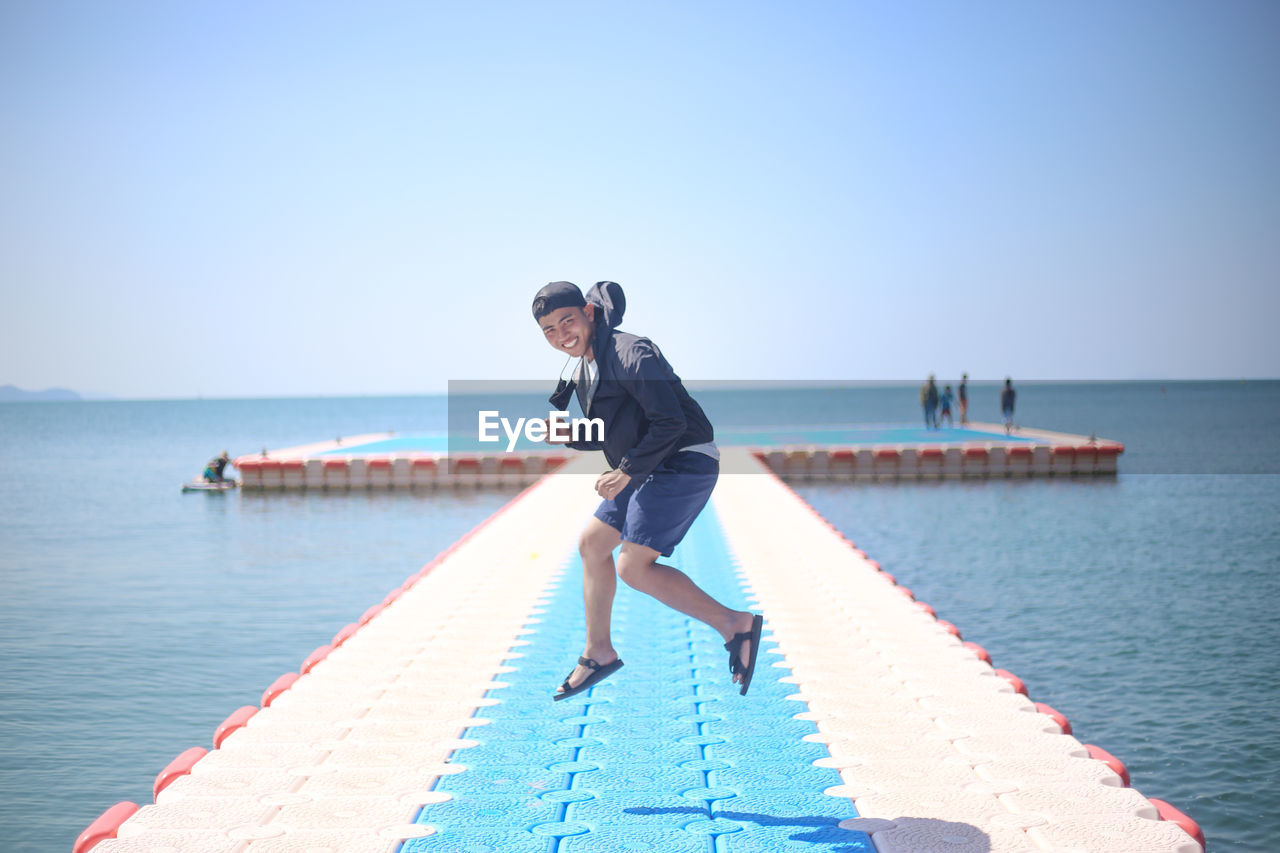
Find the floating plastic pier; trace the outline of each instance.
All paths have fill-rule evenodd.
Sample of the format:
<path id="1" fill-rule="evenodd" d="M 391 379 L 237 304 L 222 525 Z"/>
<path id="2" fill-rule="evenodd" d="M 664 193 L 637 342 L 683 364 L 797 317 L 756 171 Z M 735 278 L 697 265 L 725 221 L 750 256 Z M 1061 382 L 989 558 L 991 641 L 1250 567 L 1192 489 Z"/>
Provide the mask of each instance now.
<path id="1" fill-rule="evenodd" d="M 1121 761 L 1074 736 L 1064 715 L 1027 697 L 1024 686 L 856 548 L 746 450 L 726 450 L 726 462 L 756 473 L 722 476 L 712 501 L 671 559 L 719 599 L 765 613 L 766 634 L 750 695 L 738 696 L 718 634 L 620 584 L 614 614 L 615 643 L 627 666 L 592 690 L 560 703 L 550 697 L 582 649 L 581 598 L 576 538 L 597 501 L 591 486 L 602 462 L 591 454 L 577 457 L 527 490 L 267 688 L 259 704 L 233 711 L 205 745 L 181 753 L 155 780 L 155 805 L 117 804 L 81 835 L 75 853 L 135 853 L 163 850 L 260 853 L 487 851 L 546 853 L 825 851 L 832 853 L 1031 853 L 1081 851 L 1192 853 L 1203 850 L 1194 821 L 1131 788 Z"/>
<path id="2" fill-rule="evenodd" d="M 965 427 L 934 430 L 893 425 L 762 429 L 716 431 L 719 446 L 745 448 L 789 481 L 883 481 L 1116 475 L 1123 445 L 1115 441 L 1023 428 L 1008 436 L 999 425 L 971 423 Z M 253 490 L 349 490 L 409 488 L 499 487 L 530 484 L 565 461 L 567 454 L 543 447 L 507 453 L 448 452 L 448 439 L 442 435 L 399 436 L 387 433 L 362 436 L 238 457 L 234 462 L 241 475 L 241 487 Z"/>

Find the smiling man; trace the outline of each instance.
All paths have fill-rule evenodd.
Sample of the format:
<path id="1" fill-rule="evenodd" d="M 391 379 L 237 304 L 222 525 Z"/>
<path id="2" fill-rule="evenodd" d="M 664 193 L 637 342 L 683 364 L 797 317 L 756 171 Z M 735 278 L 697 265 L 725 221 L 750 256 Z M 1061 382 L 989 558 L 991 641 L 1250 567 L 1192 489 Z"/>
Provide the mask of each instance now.
<path id="1" fill-rule="evenodd" d="M 623 666 L 611 639 L 611 612 L 617 578 L 675 609 L 712 627 L 724 638 L 733 679 L 745 695 L 753 677 L 762 627 L 762 616 L 729 609 L 710 596 L 681 571 L 657 562 L 659 556 L 670 556 L 705 505 L 719 476 L 719 458 L 710 421 L 651 340 L 618 330 L 626 300 L 618 283 L 598 282 L 585 297 L 575 284 L 561 281 L 542 287 L 533 300 L 533 314 L 550 346 L 580 360 L 573 382 L 561 382 L 550 402 L 563 410 L 576 389 L 583 414 L 604 421 L 604 440 L 568 442 L 576 450 L 602 450 L 611 468 L 597 479 L 595 488 L 602 501 L 580 537 L 587 638 L 582 657 L 553 697 L 560 700 L 584 691 Z"/>

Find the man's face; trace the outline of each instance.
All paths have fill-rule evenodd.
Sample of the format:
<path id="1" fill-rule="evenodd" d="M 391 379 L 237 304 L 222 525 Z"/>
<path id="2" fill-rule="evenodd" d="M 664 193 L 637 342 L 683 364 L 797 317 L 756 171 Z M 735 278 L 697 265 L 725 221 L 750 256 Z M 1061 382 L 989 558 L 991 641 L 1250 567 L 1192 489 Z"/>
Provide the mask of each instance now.
<path id="1" fill-rule="evenodd" d="M 556 349 L 575 357 L 585 356 L 590 349 L 592 341 L 594 305 L 588 304 L 585 309 L 581 307 L 566 307 L 554 310 L 537 320 L 547 341 Z"/>

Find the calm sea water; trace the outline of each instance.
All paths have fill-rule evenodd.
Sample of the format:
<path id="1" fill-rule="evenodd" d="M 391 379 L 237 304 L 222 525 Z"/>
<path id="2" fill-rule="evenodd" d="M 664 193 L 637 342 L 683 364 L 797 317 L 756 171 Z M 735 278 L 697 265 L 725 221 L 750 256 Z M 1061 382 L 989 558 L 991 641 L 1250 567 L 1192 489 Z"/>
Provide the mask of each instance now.
<path id="1" fill-rule="evenodd" d="M 177 487 L 222 448 L 237 454 L 371 431 L 441 431 L 447 422 L 444 397 L 296 400 L 0 404 L 0 850 L 65 850 L 98 812 L 123 798 L 148 803 L 153 776 L 189 745 L 208 745 L 215 726 L 240 704 L 255 704 L 268 685 L 513 494 L 181 495 Z M 801 493 L 904 583 L 1027 682 L 1033 697 L 1069 715 L 1079 737 L 1125 759 L 1140 791 L 1172 802 L 1202 823 L 1212 852 L 1275 850 L 1280 702 L 1274 651 L 1280 644 L 1280 383 L 1246 383 L 1119 383 L 1022 386 L 1018 420 L 1029 425 L 1125 441 L 1120 477 L 1100 480 L 801 487 Z M 698 394 L 718 426 L 911 421 L 918 415 L 914 387 L 720 391 Z M 996 421 L 997 388 L 975 388 L 973 417 Z"/>

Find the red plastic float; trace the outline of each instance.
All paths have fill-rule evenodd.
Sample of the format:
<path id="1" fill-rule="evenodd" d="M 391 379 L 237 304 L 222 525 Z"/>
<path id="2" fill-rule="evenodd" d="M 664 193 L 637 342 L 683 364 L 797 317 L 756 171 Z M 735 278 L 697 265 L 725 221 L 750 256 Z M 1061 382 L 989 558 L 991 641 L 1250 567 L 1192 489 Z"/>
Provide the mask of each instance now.
<path id="1" fill-rule="evenodd" d="M 1008 681 L 1014 687 L 1014 691 L 1023 695 L 1027 695 L 1028 691 L 1023 681 L 1015 675 L 1006 670 L 1000 669 L 995 670 L 996 675 Z"/>
<path id="2" fill-rule="evenodd" d="M 350 623 L 337 632 L 331 642 L 332 648 L 338 648 L 359 630 L 360 625 L 356 623 Z"/>
<path id="3" fill-rule="evenodd" d="M 403 587 L 398 587 L 390 592 L 384 599 L 382 603 L 386 607 L 403 595 L 405 589 Z"/>
<path id="4" fill-rule="evenodd" d="M 958 639 L 962 639 L 962 635 L 960 629 L 952 623 L 946 620 L 939 619 L 938 624 L 951 634 Z"/>
<path id="5" fill-rule="evenodd" d="M 1034 706 L 1038 712 L 1052 718 L 1064 734 L 1072 735 L 1072 728 L 1070 723 L 1065 715 L 1048 705 L 1044 703 L 1035 702 Z"/>
<path id="6" fill-rule="evenodd" d="M 875 457 L 879 459 L 892 459 L 896 460 L 901 456 L 900 451 L 896 448 L 881 448 L 874 451 Z"/>
<path id="7" fill-rule="evenodd" d="M 378 603 L 368 608 L 362 615 L 358 621 L 358 624 L 362 626 L 367 623 L 376 616 L 384 609 L 386 605 L 382 603 Z"/>
<path id="8" fill-rule="evenodd" d="M 297 680 L 301 675 L 296 672 L 290 672 L 282 675 L 273 682 L 264 692 L 261 702 L 261 707 L 266 708 L 280 695 L 288 690 Z"/>
<path id="9" fill-rule="evenodd" d="M 976 657 L 990 665 L 993 662 L 991 656 L 984 647 L 974 642 L 966 641 L 962 645 L 972 652 Z"/>
<path id="10" fill-rule="evenodd" d="M 163 769 L 156 777 L 153 787 L 153 797 L 157 797 L 166 787 L 179 778 L 190 773 L 193 766 L 209 753 L 202 747 L 193 747 L 180 754 Z"/>
<path id="11" fill-rule="evenodd" d="M 914 601 L 915 597 L 913 591 L 910 589 L 902 586 L 898 586 L 897 591 L 905 597 Z"/>
<path id="12" fill-rule="evenodd" d="M 314 650 L 304 661 L 300 669 L 300 674 L 307 674 L 330 654 L 333 649 L 332 645 L 322 645 Z"/>
<path id="13" fill-rule="evenodd" d="M 1123 786 L 1130 787 L 1130 775 L 1123 762 L 1102 748 L 1092 744 L 1084 744 L 1090 757 L 1104 763 L 1121 778 Z"/>
<path id="14" fill-rule="evenodd" d="M 90 824 L 78 837 L 73 847 L 73 853 L 86 853 L 102 841 L 116 838 L 119 827 L 140 809 L 136 803 L 125 801 L 112 806 Z"/>
<path id="15" fill-rule="evenodd" d="M 225 739 L 238 729 L 243 728 L 252 717 L 257 714 L 260 708 L 256 706 L 246 705 L 238 709 L 230 715 L 216 728 L 213 739 L 213 745 L 215 749 L 219 748 Z"/>
<path id="16" fill-rule="evenodd" d="M 377 468 L 386 469 L 391 467 L 391 460 L 388 458 L 381 458 L 372 458 L 368 460 L 367 467 L 371 469 Z"/>
<path id="17" fill-rule="evenodd" d="M 1188 833 L 1204 849 L 1206 842 L 1204 834 L 1197 822 L 1167 802 L 1156 798 L 1149 798 L 1150 802 L 1155 806 L 1161 819 L 1174 823 Z"/>
<path id="18" fill-rule="evenodd" d="M 917 602 L 915 603 L 917 607 L 931 616 L 936 617 L 936 611 L 932 606 L 924 602 Z"/>

